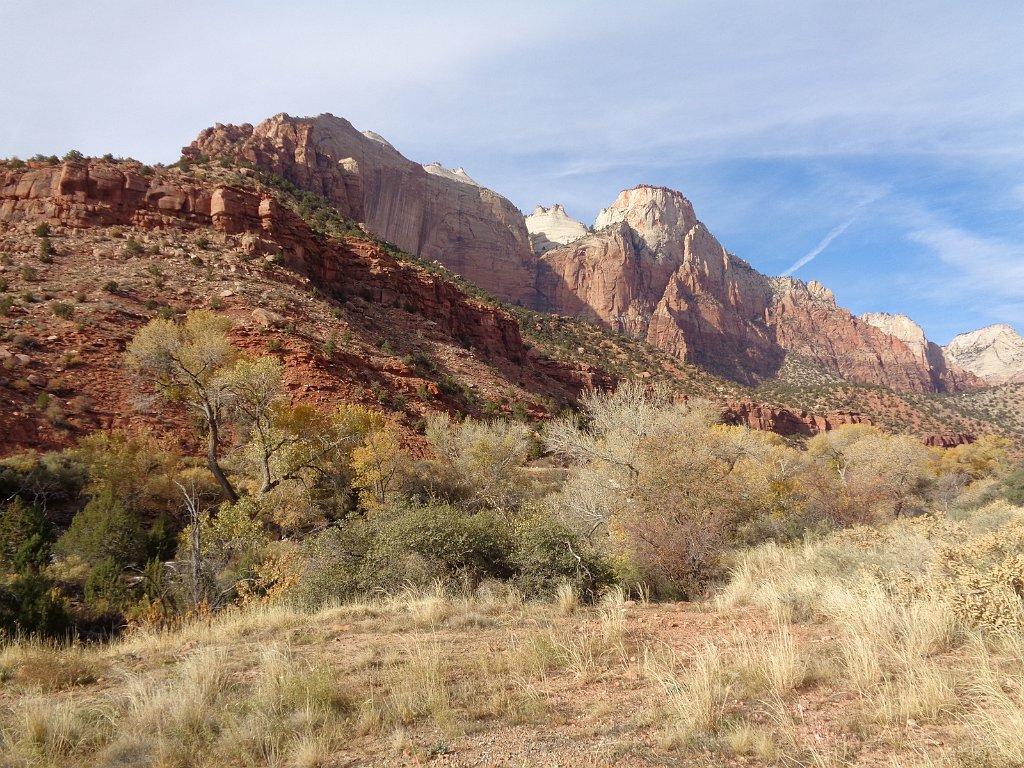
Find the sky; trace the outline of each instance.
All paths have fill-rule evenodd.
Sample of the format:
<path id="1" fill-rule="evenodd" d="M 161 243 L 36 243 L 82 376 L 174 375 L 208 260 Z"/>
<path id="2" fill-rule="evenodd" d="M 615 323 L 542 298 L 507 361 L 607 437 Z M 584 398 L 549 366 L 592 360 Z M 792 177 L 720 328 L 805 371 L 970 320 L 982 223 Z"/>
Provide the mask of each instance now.
<path id="1" fill-rule="evenodd" d="M 723 245 L 763 272 L 823 281 L 852 312 L 883 311 L 908 314 L 939 344 L 964 331 L 1003 321 L 1024 332 L 1024 2 L 945 0 L 726 0 L 483 2 L 376 2 L 231 0 L 193 2 L 0 0 L 0 73 L 0 157 L 63 153 L 70 149 L 171 163 L 202 128 L 217 123 L 255 123 L 281 111 L 300 116 L 330 112 L 384 136 L 409 159 L 460 167 L 525 210 L 557 202 L 587 224 L 624 189 L 644 182 L 679 189 Z"/>

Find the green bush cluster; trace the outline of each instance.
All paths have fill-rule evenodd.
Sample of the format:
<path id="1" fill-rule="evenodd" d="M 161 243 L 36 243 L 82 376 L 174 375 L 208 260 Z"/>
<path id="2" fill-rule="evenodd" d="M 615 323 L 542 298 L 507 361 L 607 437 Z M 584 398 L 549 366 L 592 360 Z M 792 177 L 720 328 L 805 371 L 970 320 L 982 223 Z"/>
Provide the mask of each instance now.
<path id="1" fill-rule="evenodd" d="M 412 503 L 403 502 L 368 517 L 348 520 L 306 540 L 302 548 L 305 564 L 297 596 L 305 605 L 316 606 L 328 601 L 378 593 L 390 593 L 406 587 L 425 587 L 436 583 L 453 590 L 472 590 L 487 578 L 511 582 L 529 598 L 549 594 L 561 583 L 570 582 L 580 594 L 593 596 L 612 581 L 611 565 L 591 546 L 559 521 L 543 512 L 533 511 L 510 521 L 492 509 L 471 513 L 445 502 Z"/>

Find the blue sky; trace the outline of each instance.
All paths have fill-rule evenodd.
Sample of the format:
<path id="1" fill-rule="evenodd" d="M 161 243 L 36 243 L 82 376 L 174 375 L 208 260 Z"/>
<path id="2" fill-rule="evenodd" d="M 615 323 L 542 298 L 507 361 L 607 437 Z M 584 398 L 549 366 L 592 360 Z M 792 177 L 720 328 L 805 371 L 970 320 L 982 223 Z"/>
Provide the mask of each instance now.
<path id="1" fill-rule="evenodd" d="M 215 122 L 256 122 L 280 111 L 300 115 L 330 112 L 383 135 L 412 160 L 465 167 L 472 177 L 506 195 L 525 211 L 557 201 L 587 223 L 624 188 L 643 182 L 679 188 L 726 247 L 770 275 L 794 269 L 795 277 L 822 280 L 850 310 L 904 312 L 919 322 L 932 340 L 945 344 L 955 333 L 1000 321 L 1024 327 L 1024 2 L 810 0 L 671 2 L 371 2 L 64 2 L 6 0 L 2 5 L 0 156 L 62 153 L 70 148 L 169 163 L 200 129 Z"/>

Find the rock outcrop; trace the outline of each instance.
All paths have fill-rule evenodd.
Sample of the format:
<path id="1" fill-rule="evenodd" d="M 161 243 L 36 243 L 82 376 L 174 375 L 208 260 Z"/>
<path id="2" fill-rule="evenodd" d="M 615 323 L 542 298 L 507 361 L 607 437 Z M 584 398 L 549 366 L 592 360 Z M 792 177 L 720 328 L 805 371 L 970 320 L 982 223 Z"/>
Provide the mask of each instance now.
<path id="1" fill-rule="evenodd" d="M 342 296 L 358 292 L 363 298 L 387 305 L 405 306 L 436 323 L 442 331 L 476 349 L 480 355 L 518 364 L 528 359 L 516 319 L 504 312 L 479 303 L 450 283 L 424 270 L 408 268 L 375 243 L 360 240 L 341 244 L 318 237 L 296 213 L 280 204 L 275 197 L 237 188 L 203 185 L 118 169 L 110 164 L 71 163 L 0 174 L 0 223 L 32 220 L 74 227 L 121 225 L 143 228 L 209 226 L 226 233 L 254 233 L 254 250 L 264 242 L 290 266 L 311 278 L 326 291 Z"/>
<path id="2" fill-rule="evenodd" d="M 561 245 L 565 245 L 586 235 L 588 231 L 586 226 L 581 222 L 569 217 L 561 204 L 556 203 L 550 209 L 537 205 L 533 213 L 525 219 L 526 226 L 529 233 L 531 244 L 536 254 L 540 255 Z"/>
<path id="3" fill-rule="evenodd" d="M 348 121 L 327 114 L 311 118 L 294 118 L 282 113 L 257 125 L 219 125 L 206 129 L 183 152 L 184 158 L 229 157 L 246 161 L 285 178 L 302 189 L 325 197 L 348 217 L 363 223 L 373 234 L 429 261 L 438 261 L 475 284 L 513 303 L 532 304 L 536 263 L 522 214 L 509 200 L 475 183 L 460 169 L 450 171 L 437 164 L 424 167 L 405 158 L 380 135 L 358 132 Z"/>
<path id="4" fill-rule="evenodd" d="M 922 440 L 924 444 L 930 447 L 936 447 L 946 449 L 973 443 L 977 439 L 974 434 L 962 432 L 949 432 L 945 433 L 930 433 L 922 436 Z"/>
<path id="5" fill-rule="evenodd" d="M 990 384 L 994 385 L 1024 382 L 1024 338 L 1009 324 L 996 324 L 981 329 L 958 335 L 943 349 L 946 359 L 980 377 Z"/>
<path id="6" fill-rule="evenodd" d="M 936 391 L 956 391 L 968 388 L 985 386 L 986 382 L 971 372 L 963 369 L 954 361 L 947 359 L 942 347 L 928 340 L 922 328 L 906 315 L 878 312 L 861 314 L 861 320 L 904 342 L 922 364 L 928 367 Z"/>
<path id="7" fill-rule="evenodd" d="M 813 414 L 806 411 L 747 401 L 726 404 L 722 413 L 723 423 L 748 427 L 762 431 L 768 431 L 784 436 L 812 436 L 821 432 L 830 431 L 847 424 L 871 424 L 870 420 L 855 412 L 835 412 L 825 416 Z"/>
<path id="8" fill-rule="evenodd" d="M 694 215 L 692 205 L 680 193 L 661 187 L 642 186 L 622 192 L 613 204 L 599 213 L 593 233 L 544 254 L 539 261 L 538 300 L 541 309 L 586 316 L 620 331 L 644 339 L 681 358 L 733 379 L 751 384 L 774 375 L 790 352 L 849 381 L 883 385 L 902 391 L 933 391 L 970 385 L 971 377 L 933 375 L 930 364 L 904 341 L 860 320 L 836 305 L 834 295 L 822 285 L 786 277 L 768 278 L 725 249 Z"/>

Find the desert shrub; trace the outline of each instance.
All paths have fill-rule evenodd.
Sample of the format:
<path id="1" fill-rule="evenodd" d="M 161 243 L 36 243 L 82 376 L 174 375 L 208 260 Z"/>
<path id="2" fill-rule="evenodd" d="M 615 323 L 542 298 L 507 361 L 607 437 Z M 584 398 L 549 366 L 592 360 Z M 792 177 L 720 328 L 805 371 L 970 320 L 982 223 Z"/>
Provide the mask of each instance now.
<path id="1" fill-rule="evenodd" d="M 515 572 L 514 583 L 526 595 L 551 595 L 561 584 L 570 583 L 577 594 L 592 598 L 615 580 L 611 563 L 592 543 L 545 510 L 532 510 L 522 515 L 515 523 L 515 537 L 511 560 Z"/>
<path id="2" fill-rule="evenodd" d="M 101 614 L 122 613 L 134 600 L 134 596 L 124 580 L 124 568 L 114 558 L 108 557 L 95 564 L 89 572 L 84 585 L 84 595 L 86 603 L 89 607 Z"/>
<path id="3" fill-rule="evenodd" d="M 1024 506 L 1024 463 L 1016 465 L 1007 475 L 1002 482 L 1002 493 L 1009 502 L 1017 506 Z"/>
<path id="4" fill-rule="evenodd" d="M 38 253 L 40 260 L 44 263 L 52 263 L 52 256 L 56 253 L 52 243 L 48 237 L 41 237 L 38 247 Z"/>
<path id="5" fill-rule="evenodd" d="M 199 577 L 201 584 L 181 583 L 195 601 L 206 601 L 215 606 L 236 596 L 239 582 L 246 580 L 260 560 L 268 543 L 260 518 L 261 513 L 258 501 L 250 497 L 245 497 L 236 503 L 223 502 L 214 515 L 209 511 L 204 511 L 198 521 L 199 529 L 198 534 L 199 552 L 195 552 L 194 524 L 187 525 L 179 535 L 177 561 L 187 566 L 188 575 L 184 580 Z"/>
<path id="6" fill-rule="evenodd" d="M 129 237 L 126 242 L 125 249 L 128 254 L 137 255 L 144 253 L 145 249 L 143 245 L 140 242 L 133 238 Z"/>
<path id="7" fill-rule="evenodd" d="M 87 470 L 70 455 L 57 453 L 39 454 L 31 452 L 0 460 L 0 498 L 7 499 L 17 496 L 30 505 L 38 507 L 44 512 L 54 512 L 77 506 L 79 497 L 87 481 Z"/>
<path id="8" fill-rule="evenodd" d="M 53 313 L 57 316 L 66 319 L 70 319 L 74 313 L 74 307 L 73 305 L 61 302 L 54 302 L 50 307 Z"/>
<path id="9" fill-rule="evenodd" d="M 593 596 L 612 580 L 611 567 L 598 551 L 545 511 L 534 510 L 510 524 L 493 510 L 472 513 L 443 502 L 422 503 L 404 502 L 361 518 L 346 519 L 337 526 L 308 538 L 301 547 L 305 568 L 295 594 L 303 602 L 315 606 L 326 601 L 395 590 L 409 586 L 423 587 L 438 583 L 449 589 L 472 589 L 486 579 L 510 581 L 528 596 L 549 595 L 559 584 L 569 581 L 581 594 Z"/>
<path id="10" fill-rule="evenodd" d="M 131 435 L 123 431 L 116 430 L 107 432 L 96 432 L 83 438 L 70 455 L 88 471 L 88 480 L 84 490 L 90 496 L 98 496 L 108 489 L 131 510 L 149 515 L 165 515 L 179 510 L 181 503 L 180 491 L 175 484 L 181 470 L 181 458 L 162 448 L 158 440 L 147 434 Z"/>
<path id="11" fill-rule="evenodd" d="M 40 569 L 48 562 L 52 547 L 52 535 L 48 524 L 41 510 L 27 505 L 20 497 L 15 497 L 12 501 L 5 505 L 0 513 L 0 571 L 21 572 Z"/>
<path id="12" fill-rule="evenodd" d="M 139 518 L 108 488 L 91 500 L 72 520 L 70 527 L 58 540 L 55 547 L 56 552 L 65 559 L 74 556 L 94 567 L 109 558 L 121 566 L 140 563 L 144 554 L 144 541 Z"/>
<path id="13" fill-rule="evenodd" d="M 37 573 L 22 573 L 6 585 L 0 581 L 0 635 L 16 636 L 20 635 L 27 636 L 39 635 L 54 638 L 64 637 L 70 628 L 65 600 L 46 577 Z"/>
<path id="14" fill-rule="evenodd" d="M 467 418 L 464 422 L 453 422 L 447 413 L 428 415 L 425 433 L 437 456 L 452 469 L 462 488 L 458 495 L 473 501 L 476 506 L 512 511 L 522 503 L 527 487 L 523 480 L 522 468 L 528 457 L 531 444 L 531 432 L 522 424 L 503 420 L 479 421 Z"/>
<path id="15" fill-rule="evenodd" d="M 937 541 L 928 570 L 916 571 L 873 568 L 873 576 L 899 600 L 907 601 L 937 595 L 949 605 L 957 618 L 967 625 L 994 632 L 1020 632 L 1024 627 L 1024 517 L 1018 509 L 1010 508 L 1003 502 L 996 502 L 978 513 L 982 516 L 990 518 L 994 527 L 972 535 L 968 523 L 953 524 L 956 534 Z M 943 521 L 925 519 L 917 525 L 926 530 L 943 525 Z"/>

